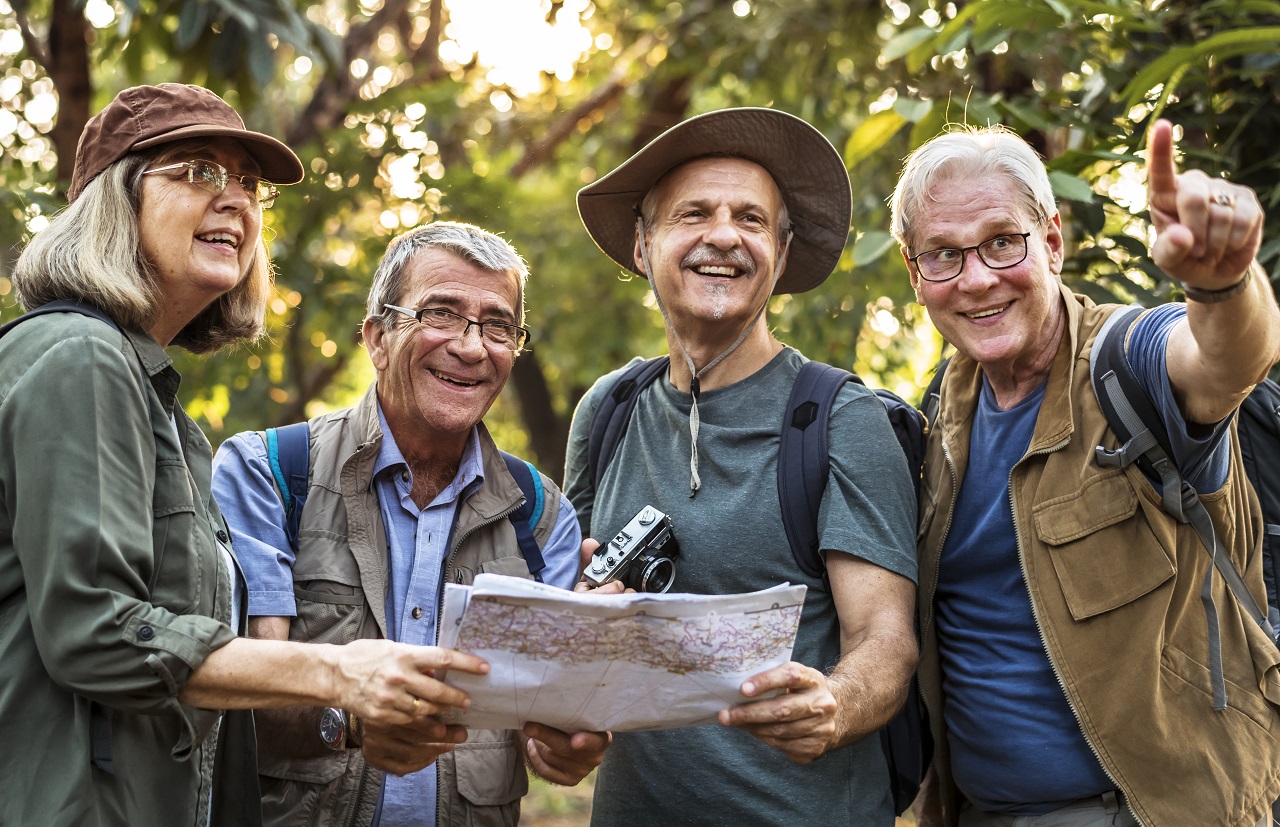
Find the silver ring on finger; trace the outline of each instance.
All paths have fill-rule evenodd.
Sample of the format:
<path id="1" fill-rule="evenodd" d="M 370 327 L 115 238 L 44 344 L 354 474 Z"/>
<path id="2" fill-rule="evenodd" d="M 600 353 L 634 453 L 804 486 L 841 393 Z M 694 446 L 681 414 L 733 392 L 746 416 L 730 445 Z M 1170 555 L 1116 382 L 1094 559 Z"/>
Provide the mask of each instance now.
<path id="1" fill-rule="evenodd" d="M 1218 192 L 1213 195 L 1211 200 L 1214 204 L 1225 207 L 1233 207 L 1235 202 L 1234 196 L 1226 193 Z"/>

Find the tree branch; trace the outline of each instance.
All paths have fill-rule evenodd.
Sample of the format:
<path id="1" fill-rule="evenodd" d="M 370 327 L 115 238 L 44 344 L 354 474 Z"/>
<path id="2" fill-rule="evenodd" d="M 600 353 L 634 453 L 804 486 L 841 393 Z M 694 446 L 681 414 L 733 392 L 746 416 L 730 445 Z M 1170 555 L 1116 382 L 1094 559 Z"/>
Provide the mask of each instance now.
<path id="1" fill-rule="evenodd" d="M 613 104 L 633 81 L 628 78 L 629 71 L 636 61 L 651 50 L 657 40 L 651 33 L 639 39 L 620 55 L 607 79 L 580 103 L 557 119 L 540 140 L 527 142 L 523 156 L 514 164 L 509 173 L 512 180 L 517 180 L 530 171 L 549 160 L 558 146 L 572 134 L 582 120 Z"/>
<path id="2" fill-rule="evenodd" d="M 39 64 L 47 69 L 50 63 L 50 58 L 45 44 L 33 30 L 27 17 L 22 11 L 15 7 L 13 11 L 26 50 Z"/>

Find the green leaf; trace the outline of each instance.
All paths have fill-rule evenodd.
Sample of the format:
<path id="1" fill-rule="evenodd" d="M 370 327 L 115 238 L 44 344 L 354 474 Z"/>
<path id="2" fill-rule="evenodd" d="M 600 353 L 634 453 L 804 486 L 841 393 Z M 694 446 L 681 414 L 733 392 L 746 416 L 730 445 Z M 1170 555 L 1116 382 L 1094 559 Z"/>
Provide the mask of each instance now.
<path id="1" fill-rule="evenodd" d="M 276 65 L 274 53 L 265 35 L 252 38 L 249 45 L 249 70 L 255 82 L 261 87 L 267 86 L 273 80 Z"/>
<path id="2" fill-rule="evenodd" d="M 892 110 L 901 116 L 908 122 L 917 123 L 928 116 L 933 107 L 933 101 L 899 97 L 893 104 Z"/>
<path id="3" fill-rule="evenodd" d="M 851 169 L 855 167 L 885 145 L 901 128 L 907 121 L 892 109 L 871 116 L 855 129 L 846 144 L 844 152 L 845 165 Z"/>
<path id="4" fill-rule="evenodd" d="M 865 266 L 877 260 L 895 246 L 896 242 L 892 235 L 888 232 L 880 230 L 872 230 L 864 233 L 857 241 L 853 249 L 853 263 L 857 266 Z"/>
<path id="5" fill-rule="evenodd" d="M 189 0 L 182 6 L 179 16 L 178 28 L 175 37 L 175 45 L 182 51 L 190 50 L 202 33 L 207 23 L 209 6 L 202 0 Z"/>
<path id="6" fill-rule="evenodd" d="M 1087 182 L 1077 177 L 1057 170 L 1049 171 L 1049 176 L 1055 196 L 1060 199 L 1064 199 L 1081 203 L 1093 203 L 1095 194 Z"/>
<path id="7" fill-rule="evenodd" d="M 917 47 L 929 41 L 937 34 L 933 29 L 926 27 L 916 27 L 900 33 L 887 42 L 881 52 L 881 58 L 886 62 L 891 62 L 904 56 Z"/>
<path id="8" fill-rule="evenodd" d="M 1280 26 L 1227 31 L 1212 36 L 1193 46 L 1181 46 L 1173 48 L 1146 66 L 1119 94 L 1126 100 L 1126 107 L 1132 107 L 1140 103 L 1155 86 L 1178 78 L 1190 63 L 1209 56 L 1222 60 L 1242 54 L 1253 52 L 1274 52 L 1276 43 L 1280 41 Z"/>

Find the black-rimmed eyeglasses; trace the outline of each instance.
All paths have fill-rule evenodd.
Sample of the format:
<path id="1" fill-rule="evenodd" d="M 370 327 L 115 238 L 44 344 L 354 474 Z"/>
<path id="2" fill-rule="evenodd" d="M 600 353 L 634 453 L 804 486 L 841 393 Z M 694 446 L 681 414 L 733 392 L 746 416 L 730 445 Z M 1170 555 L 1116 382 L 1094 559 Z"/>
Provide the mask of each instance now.
<path id="1" fill-rule="evenodd" d="M 427 307 L 416 310 L 384 303 L 384 309 L 395 311 L 411 318 L 433 331 L 449 338 L 463 338 L 472 326 L 476 326 L 483 343 L 519 353 L 531 340 L 531 330 L 517 325 L 495 321 L 476 321 L 446 309 L 437 307 Z"/>
<path id="2" fill-rule="evenodd" d="M 944 282 L 959 276 L 965 265 L 966 253 L 973 250 L 982 262 L 990 269 L 1006 269 L 1021 263 L 1027 257 L 1029 232 L 1014 234 L 999 234 L 976 245 L 960 248 L 939 248 L 927 251 L 909 259 L 922 279 L 931 282 Z"/>
<path id="3" fill-rule="evenodd" d="M 215 162 L 203 160 L 194 160 L 175 163 L 145 171 L 144 175 L 185 169 L 187 182 L 213 194 L 221 194 L 233 178 L 238 181 L 242 189 L 251 200 L 265 209 L 272 207 L 279 193 L 275 186 L 255 176 L 235 174 Z"/>

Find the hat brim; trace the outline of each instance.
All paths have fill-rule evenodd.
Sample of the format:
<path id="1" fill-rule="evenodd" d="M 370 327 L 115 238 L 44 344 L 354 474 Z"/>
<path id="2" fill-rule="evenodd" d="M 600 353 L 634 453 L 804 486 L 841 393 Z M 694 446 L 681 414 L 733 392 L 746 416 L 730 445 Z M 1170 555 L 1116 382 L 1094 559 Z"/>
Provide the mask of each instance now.
<path id="1" fill-rule="evenodd" d="M 284 185 L 295 184 L 303 180 L 305 173 L 302 163 L 286 145 L 276 139 L 261 133 L 224 126 L 208 125 L 191 125 L 139 141 L 131 147 L 130 151 L 147 148 L 186 139 L 204 137 L 225 137 L 237 139 L 258 165 L 260 178 L 272 183 Z"/>
<path id="2" fill-rule="evenodd" d="M 807 122 L 788 113 L 766 108 L 739 108 L 716 111 L 691 118 L 664 132 L 612 172 L 577 193 L 579 215 L 589 234 L 603 252 L 623 268 L 643 276 L 634 263 L 635 222 L 642 197 L 671 169 L 691 159 L 712 155 L 743 157 L 764 167 L 776 181 L 789 212 L 794 235 L 783 274 L 774 289 L 774 294 L 799 293 L 815 288 L 827 278 L 838 262 L 848 237 L 852 210 L 850 182 L 842 158 L 827 139 Z"/>

